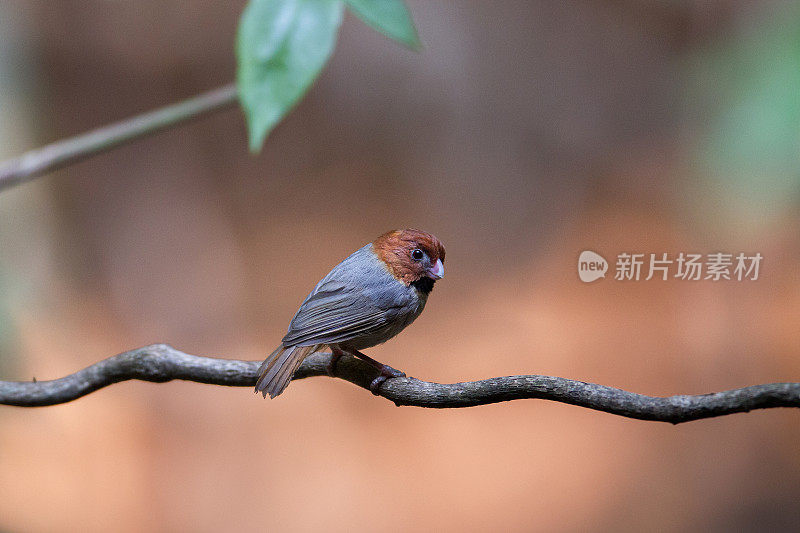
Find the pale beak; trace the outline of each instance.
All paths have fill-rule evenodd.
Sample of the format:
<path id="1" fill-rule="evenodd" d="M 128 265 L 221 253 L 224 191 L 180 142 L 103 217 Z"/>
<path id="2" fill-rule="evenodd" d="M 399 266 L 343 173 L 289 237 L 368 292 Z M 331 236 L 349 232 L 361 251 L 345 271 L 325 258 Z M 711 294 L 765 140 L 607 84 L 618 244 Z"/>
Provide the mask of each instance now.
<path id="1" fill-rule="evenodd" d="M 444 269 L 442 261 L 438 258 L 436 262 L 428 271 L 428 275 L 435 280 L 441 279 L 444 274 Z"/>

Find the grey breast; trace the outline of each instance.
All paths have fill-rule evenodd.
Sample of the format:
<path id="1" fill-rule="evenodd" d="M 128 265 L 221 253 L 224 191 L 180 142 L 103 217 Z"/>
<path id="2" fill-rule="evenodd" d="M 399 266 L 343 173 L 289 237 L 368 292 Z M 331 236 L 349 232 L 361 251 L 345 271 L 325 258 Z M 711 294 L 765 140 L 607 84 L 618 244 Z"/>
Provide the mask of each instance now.
<path id="1" fill-rule="evenodd" d="M 355 349 L 362 349 L 384 342 L 398 333 L 412 322 L 422 312 L 427 298 L 412 287 L 408 287 L 394 278 L 372 250 L 372 244 L 368 244 L 355 252 L 335 267 L 321 280 L 304 301 L 291 322 L 287 334 L 282 341 L 285 346 L 305 346 L 315 344 L 337 344 Z"/>

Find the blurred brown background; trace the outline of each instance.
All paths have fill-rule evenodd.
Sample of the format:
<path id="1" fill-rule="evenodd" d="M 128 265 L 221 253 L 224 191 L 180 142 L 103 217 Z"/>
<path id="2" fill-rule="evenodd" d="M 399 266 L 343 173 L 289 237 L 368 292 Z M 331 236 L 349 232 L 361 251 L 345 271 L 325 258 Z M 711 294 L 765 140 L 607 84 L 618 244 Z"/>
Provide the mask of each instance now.
<path id="1" fill-rule="evenodd" d="M 800 381 L 800 260 L 797 96 L 779 75 L 765 96 L 757 82 L 772 64 L 757 55 L 791 63 L 799 48 L 780 24 L 800 24 L 790 3 L 595 1 L 409 2 L 426 48 L 419 54 L 408 52 L 347 15 L 334 57 L 304 101 L 269 137 L 262 155 L 248 155 L 241 112 L 228 111 L 132 144 L 0 194 L 0 369 L 3 379 L 52 379 L 133 347 L 164 341 L 192 354 L 259 360 L 276 346 L 301 299 L 336 262 L 387 229 L 412 225 L 433 232 L 447 245 L 447 277 L 438 284 L 423 317 L 401 336 L 369 354 L 424 380 L 451 382 L 520 373 L 560 375 L 655 395 L 692 394 L 776 381 Z M 249 390 L 180 383 L 120 383 L 67 405 L 38 409 L 0 408 L 0 531 L 434 530 L 667 531 L 794 530 L 800 525 L 800 418 L 795 410 L 769 410 L 674 426 L 636 421 L 544 401 L 521 401 L 461 410 L 398 408 L 340 380 L 317 378 L 294 383 L 277 401 L 263 401 Z M 27 149 L 214 88 L 234 78 L 233 39 L 243 1 L 13 1 L 0 4 L 0 157 L 12 157 Z M 612 259 L 620 252 L 760 252 L 765 258 L 758 282 L 579 282 L 576 257 L 586 248 Z M 747 155 L 757 131 L 735 113 L 752 109 L 749 117 L 772 117 L 756 140 L 771 148 L 778 133 L 790 155 L 759 149 Z"/>

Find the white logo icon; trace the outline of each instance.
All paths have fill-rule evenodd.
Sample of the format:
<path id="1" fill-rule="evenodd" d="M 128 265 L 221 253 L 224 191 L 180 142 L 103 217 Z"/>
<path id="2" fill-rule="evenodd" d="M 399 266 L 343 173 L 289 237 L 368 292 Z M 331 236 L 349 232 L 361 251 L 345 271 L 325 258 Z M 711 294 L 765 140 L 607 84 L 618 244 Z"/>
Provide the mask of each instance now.
<path id="1" fill-rule="evenodd" d="M 587 283 L 592 282 L 600 278 L 604 278 L 608 268 L 608 262 L 600 255 L 592 251 L 586 250 L 580 254 L 578 262 L 578 274 L 581 280 Z"/>

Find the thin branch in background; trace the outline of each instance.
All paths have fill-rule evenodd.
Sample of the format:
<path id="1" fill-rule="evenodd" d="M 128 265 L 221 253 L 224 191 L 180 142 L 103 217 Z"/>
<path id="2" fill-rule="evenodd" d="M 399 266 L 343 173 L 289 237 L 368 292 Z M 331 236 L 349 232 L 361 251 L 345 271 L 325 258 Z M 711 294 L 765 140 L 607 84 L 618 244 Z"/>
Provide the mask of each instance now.
<path id="1" fill-rule="evenodd" d="M 19 157 L 0 163 L 0 190 L 23 183 L 48 172 L 126 143 L 171 127 L 185 121 L 233 106 L 237 101 L 237 89 L 235 84 L 230 84 L 186 100 L 63 140 L 26 153 Z"/>
<path id="2" fill-rule="evenodd" d="M 533 375 L 496 377 L 480 381 L 449 384 L 430 383 L 412 378 L 394 378 L 385 382 L 377 392 L 397 405 L 433 408 L 454 408 L 475 406 L 520 399 L 543 399 L 570 404 L 635 419 L 668 422 L 674 424 L 759 409 L 782 407 L 800 407 L 800 383 L 776 383 L 752 386 L 709 394 L 651 397 L 605 386 L 556 377 Z M 99 362 L 68 376 L 50 381 L 14 382 L 0 382 L 0 404 L 27 407 L 47 406 L 69 402 L 109 385 L 127 380 L 140 380 L 160 383 L 176 379 L 216 385 L 254 387 L 260 362 L 219 359 L 189 355 L 162 343 L 125 352 Z M 336 366 L 336 376 L 368 390 L 376 372 L 372 367 L 351 356 L 343 356 Z M 307 358 L 294 376 L 294 380 L 327 375 L 330 354 L 318 353 Z"/>

